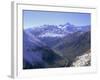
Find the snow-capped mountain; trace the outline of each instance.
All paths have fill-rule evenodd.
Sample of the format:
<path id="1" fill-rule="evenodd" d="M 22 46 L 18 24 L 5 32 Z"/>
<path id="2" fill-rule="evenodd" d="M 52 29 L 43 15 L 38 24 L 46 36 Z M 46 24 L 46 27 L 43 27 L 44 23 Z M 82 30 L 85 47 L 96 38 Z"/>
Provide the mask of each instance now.
<path id="1" fill-rule="evenodd" d="M 23 68 L 25 69 L 42 68 L 57 67 L 66 66 L 70 66 L 76 57 L 81 55 L 85 53 L 86 51 L 90 49 L 91 45 L 90 46 L 91 40 L 90 41 L 91 37 L 90 25 L 84 26 L 76 26 L 69 23 L 67 23 L 63 25 L 44 25 L 36 28 L 32 28 L 24 30 L 23 33 Z M 66 64 L 66 60 L 68 60 L 68 65 L 64 65 Z"/>
<path id="2" fill-rule="evenodd" d="M 78 35 L 81 35 L 85 32 L 90 31 L 90 25 L 84 26 L 76 26 L 69 23 L 65 23 L 67 24 L 59 25 L 45 25 L 47 24 L 34 28 L 32 28 L 25 30 L 31 33 L 31 35 L 32 35 L 44 42 L 46 44 L 50 46 L 48 47 L 53 47 L 51 46 L 55 45 L 61 41 L 64 37 L 69 36 L 72 34 L 72 35 L 77 32 L 78 32 Z"/>
<path id="3" fill-rule="evenodd" d="M 69 34 L 71 34 L 78 31 L 82 31 L 82 32 L 90 30 L 90 25 L 84 26 L 76 26 L 69 23 L 67 23 L 63 25 L 45 25 L 35 28 L 33 28 L 29 29 L 30 32 L 38 37 L 63 37 Z"/>

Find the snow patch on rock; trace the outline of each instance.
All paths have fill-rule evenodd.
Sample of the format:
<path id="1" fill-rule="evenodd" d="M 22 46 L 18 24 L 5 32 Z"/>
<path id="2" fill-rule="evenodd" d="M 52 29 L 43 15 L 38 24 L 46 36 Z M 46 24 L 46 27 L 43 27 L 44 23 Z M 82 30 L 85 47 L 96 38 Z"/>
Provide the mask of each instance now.
<path id="1" fill-rule="evenodd" d="M 85 54 L 80 56 L 76 57 L 75 61 L 72 63 L 72 66 L 78 67 L 81 66 L 90 66 L 91 62 L 91 56 L 90 51 L 87 51 Z"/>

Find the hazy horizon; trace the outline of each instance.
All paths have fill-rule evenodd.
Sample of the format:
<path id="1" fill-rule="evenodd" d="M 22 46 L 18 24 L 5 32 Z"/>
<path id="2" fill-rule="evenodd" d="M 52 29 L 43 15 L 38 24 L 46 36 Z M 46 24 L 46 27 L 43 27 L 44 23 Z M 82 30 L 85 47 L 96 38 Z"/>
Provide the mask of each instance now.
<path id="1" fill-rule="evenodd" d="M 45 24 L 54 25 L 58 25 L 62 24 L 62 25 L 68 22 L 69 23 L 70 23 L 77 26 L 91 25 L 91 14 L 89 13 L 83 13 L 69 12 L 57 12 L 43 11 L 37 11 L 27 10 L 23 10 L 23 17 L 24 29 L 31 28 L 31 27 L 35 28 L 33 27 L 38 27 Z"/>

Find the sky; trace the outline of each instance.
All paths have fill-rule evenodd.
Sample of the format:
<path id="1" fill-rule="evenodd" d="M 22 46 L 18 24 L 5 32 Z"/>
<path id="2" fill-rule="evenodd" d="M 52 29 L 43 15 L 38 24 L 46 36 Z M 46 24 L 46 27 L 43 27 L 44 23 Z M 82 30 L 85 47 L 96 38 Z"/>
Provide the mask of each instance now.
<path id="1" fill-rule="evenodd" d="M 91 14 L 89 13 L 84 13 L 70 12 L 57 12 L 43 11 L 36 11 L 32 10 L 34 11 L 30 10 L 23 10 L 23 19 L 24 29 L 27 29 L 32 27 L 32 28 L 41 26 L 42 25 L 47 24 L 54 25 L 58 25 L 62 24 L 62 25 L 67 23 L 67 22 L 72 24 L 78 26 L 90 25 L 91 23 Z"/>

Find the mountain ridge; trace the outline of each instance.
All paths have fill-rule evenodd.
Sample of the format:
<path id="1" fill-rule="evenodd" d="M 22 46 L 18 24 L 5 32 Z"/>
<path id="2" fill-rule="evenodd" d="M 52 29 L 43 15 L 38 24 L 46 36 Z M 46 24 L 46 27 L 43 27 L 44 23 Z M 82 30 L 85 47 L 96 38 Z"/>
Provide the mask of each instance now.
<path id="1" fill-rule="evenodd" d="M 66 67 L 71 66 L 76 57 L 79 56 L 83 55 L 85 52 L 91 48 L 91 30 L 90 25 L 77 27 L 78 26 L 73 25 L 69 23 L 68 24 L 62 25 L 56 26 L 58 25 L 46 25 L 36 28 L 32 29 L 34 28 L 25 29 L 23 32 L 23 55 L 24 53 L 23 62 L 24 64 L 23 68 L 26 69 L 43 68 L 61 67 Z M 48 34 L 49 33 L 51 34 Z"/>

